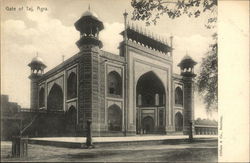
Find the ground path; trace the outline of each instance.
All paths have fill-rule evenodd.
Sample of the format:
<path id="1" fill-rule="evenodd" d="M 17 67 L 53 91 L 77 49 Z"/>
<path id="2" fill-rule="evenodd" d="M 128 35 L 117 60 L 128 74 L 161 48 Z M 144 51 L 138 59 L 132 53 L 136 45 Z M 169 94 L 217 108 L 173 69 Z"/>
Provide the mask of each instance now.
<path id="1" fill-rule="evenodd" d="M 216 162 L 218 155 L 217 141 L 211 141 L 209 142 L 201 142 L 187 143 L 183 143 L 172 145 L 167 144 L 153 145 L 142 145 L 116 146 L 109 146 L 91 149 L 82 149 L 66 148 L 50 146 L 43 145 L 29 144 L 28 146 L 29 150 L 29 154 L 28 158 L 22 159 L 18 159 L 8 158 L 8 155 L 10 155 L 11 147 L 11 142 L 1 142 L 1 151 L 2 161 L 56 161 L 60 162 L 65 161 L 71 162 L 76 161 L 99 161 L 104 162 L 110 161 L 114 162 L 125 161 L 165 161 L 197 161 Z"/>

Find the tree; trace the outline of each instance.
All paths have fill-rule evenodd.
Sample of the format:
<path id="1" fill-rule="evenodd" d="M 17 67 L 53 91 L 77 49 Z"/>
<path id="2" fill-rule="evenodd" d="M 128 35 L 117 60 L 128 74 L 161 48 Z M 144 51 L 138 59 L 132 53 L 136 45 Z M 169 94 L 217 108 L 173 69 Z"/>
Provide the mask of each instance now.
<path id="1" fill-rule="evenodd" d="M 151 23 L 156 24 L 158 19 L 162 16 L 167 15 L 168 17 L 173 19 L 179 17 L 184 14 L 188 15 L 190 17 L 195 16 L 193 17 L 198 17 L 201 13 L 205 13 L 206 12 L 210 14 L 211 14 L 206 25 L 204 25 L 208 28 L 212 28 L 216 24 L 214 24 L 217 20 L 217 0 L 132 0 L 131 5 L 134 9 L 132 15 L 133 15 L 132 19 L 135 20 L 141 20 L 146 22 L 146 25 L 150 25 Z"/>
<path id="2" fill-rule="evenodd" d="M 217 35 L 214 35 L 213 38 L 215 39 L 215 43 L 210 45 L 210 49 L 209 50 L 205 55 L 202 60 L 200 69 L 200 73 L 198 74 L 197 81 L 197 85 L 198 91 L 202 96 L 204 100 L 205 105 L 208 112 L 212 110 L 217 110 L 218 102 L 218 59 L 217 51 L 218 53 L 217 46 Z"/>
<path id="3" fill-rule="evenodd" d="M 187 15 L 190 17 L 199 17 L 203 13 L 210 14 L 207 23 L 205 27 L 209 29 L 216 27 L 217 17 L 217 0 L 132 0 L 131 5 L 134 9 L 133 13 L 132 20 L 141 20 L 146 22 L 146 25 L 156 24 L 158 20 L 162 16 L 167 15 L 169 18 L 174 19 L 183 15 Z M 205 56 L 202 60 L 200 73 L 198 75 L 197 80 L 198 92 L 203 96 L 204 102 L 206 106 L 207 112 L 213 109 L 217 110 L 218 96 L 218 76 L 217 53 L 217 36 L 216 32 L 213 36 L 215 43 L 211 45 L 209 51 L 205 55 Z"/>

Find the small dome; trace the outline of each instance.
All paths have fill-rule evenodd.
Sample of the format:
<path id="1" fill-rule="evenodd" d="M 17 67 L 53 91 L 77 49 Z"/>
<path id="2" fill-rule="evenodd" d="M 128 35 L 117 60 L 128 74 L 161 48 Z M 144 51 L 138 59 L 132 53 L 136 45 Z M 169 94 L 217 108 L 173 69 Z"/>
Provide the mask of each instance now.
<path id="1" fill-rule="evenodd" d="M 185 55 L 182 60 L 193 60 L 189 55 Z"/>
<path id="2" fill-rule="evenodd" d="M 43 59 L 37 56 L 35 57 L 31 60 L 31 61 L 28 66 L 33 67 L 35 67 L 40 66 L 38 67 L 46 68 L 46 64 L 45 66 Z"/>
<path id="3" fill-rule="evenodd" d="M 79 20 L 76 21 L 74 25 L 75 25 L 76 30 L 80 31 L 81 33 L 81 35 L 85 33 L 86 34 L 91 34 L 89 33 L 95 34 L 99 34 L 99 31 L 103 30 L 104 28 L 103 22 L 100 20 L 97 14 L 90 10 L 90 6 L 89 9 L 83 13 Z"/>
<path id="4" fill-rule="evenodd" d="M 95 17 L 97 19 L 98 19 L 98 15 L 95 13 L 89 10 L 85 11 L 82 15 L 82 17 L 88 16 Z"/>
<path id="5" fill-rule="evenodd" d="M 190 67 L 191 66 L 192 67 L 198 63 L 194 61 L 189 55 L 185 55 L 181 61 L 178 65 L 180 67 Z"/>
<path id="6" fill-rule="evenodd" d="M 44 63 L 42 58 L 41 58 L 37 56 L 33 58 L 31 62 L 32 64 L 33 62 L 40 63 Z"/>

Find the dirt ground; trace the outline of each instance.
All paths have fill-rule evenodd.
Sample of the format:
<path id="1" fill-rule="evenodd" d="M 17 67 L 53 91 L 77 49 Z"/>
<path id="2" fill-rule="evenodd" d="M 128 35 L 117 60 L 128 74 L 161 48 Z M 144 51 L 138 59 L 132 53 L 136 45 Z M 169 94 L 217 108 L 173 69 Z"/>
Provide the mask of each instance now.
<path id="1" fill-rule="evenodd" d="M 1 142 L 1 161 L 30 161 L 41 162 L 39 161 L 47 162 L 45 161 L 54 162 L 64 162 L 62 161 L 71 162 L 77 161 L 80 162 L 117 162 L 140 161 L 146 162 L 149 161 L 158 161 L 162 162 L 171 161 L 196 161 L 217 162 L 218 154 L 217 142 L 205 142 L 187 144 L 167 145 L 164 144 L 160 145 L 136 145 L 122 146 L 110 147 L 110 146 L 91 149 L 81 149 L 63 148 L 51 146 L 28 144 L 28 157 L 20 159 L 21 158 L 11 158 L 11 142 Z"/>

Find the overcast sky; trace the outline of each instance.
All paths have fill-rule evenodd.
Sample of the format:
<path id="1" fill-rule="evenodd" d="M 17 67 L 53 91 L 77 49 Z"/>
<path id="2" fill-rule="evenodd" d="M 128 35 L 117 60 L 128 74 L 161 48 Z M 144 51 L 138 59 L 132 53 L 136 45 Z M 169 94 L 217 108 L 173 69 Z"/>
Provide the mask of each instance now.
<path id="1" fill-rule="evenodd" d="M 95 12 L 103 22 L 105 28 L 100 34 L 100 38 L 104 45 L 103 50 L 118 54 L 118 46 L 122 38 L 119 34 L 124 29 L 123 20 L 123 14 L 126 9 L 129 14 L 129 19 L 131 18 L 132 8 L 129 1 L 123 0 L 90 0 L 54 0 L 28 1 L 12 0 L 10 1 L 4 0 L 1 7 L 2 13 L 1 28 L 2 36 L 2 62 L 1 66 L 2 80 L 1 84 L 2 88 L 2 94 L 8 94 L 11 101 L 17 102 L 23 107 L 29 107 L 30 103 L 30 82 L 28 78 L 30 71 L 28 64 L 37 52 L 44 61 L 47 66 L 46 72 L 62 62 L 62 54 L 67 59 L 75 54 L 79 51 L 75 43 L 79 38 L 79 32 L 75 30 L 74 24 L 87 9 L 90 3 L 91 10 Z M 162 17 L 156 26 L 152 26 L 146 27 L 143 22 L 135 22 L 155 34 L 168 39 L 171 34 L 174 36 L 174 72 L 179 73 L 179 68 L 176 66 L 187 52 L 198 64 L 195 69 L 195 73 L 198 71 L 201 59 L 206 52 L 211 41 L 211 36 L 216 30 L 208 30 L 204 25 L 207 21 L 208 15 L 202 15 L 197 18 L 189 18 L 185 16 L 172 20 L 166 17 Z M 199 117 L 206 118 L 205 110 L 200 98 L 196 94 L 195 103 L 195 117 Z M 41 8 L 47 8 L 47 11 L 42 11 L 37 8 L 38 6 Z M 16 11 L 11 10 L 11 7 L 15 7 Z M 23 10 L 19 11 L 22 6 Z"/>

